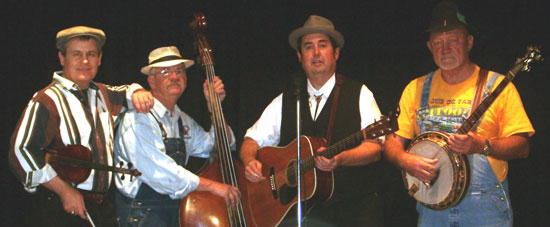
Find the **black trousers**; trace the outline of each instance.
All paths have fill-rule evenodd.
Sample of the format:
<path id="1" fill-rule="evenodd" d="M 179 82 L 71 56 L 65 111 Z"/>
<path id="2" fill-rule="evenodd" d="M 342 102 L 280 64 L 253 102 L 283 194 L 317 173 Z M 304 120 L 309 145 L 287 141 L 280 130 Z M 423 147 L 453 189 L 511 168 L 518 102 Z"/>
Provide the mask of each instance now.
<path id="1" fill-rule="evenodd" d="M 35 194 L 31 206 L 32 209 L 29 213 L 33 220 L 29 222 L 34 226 L 71 227 L 78 226 L 89 227 L 90 225 L 87 220 L 80 218 L 80 216 L 71 215 L 65 211 L 59 197 L 53 192 L 45 188 L 40 186 Z M 117 226 L 116 218 L 115 218 L 113 201 L 115 187 L 112 185 L 109 191 L 105 195 L 103 201 L 99 203 L 92 201 L 85 200 L 85 206 L 96 227 L 106 227 Z"/>
<path id="2" fill-rule="evenodd" d="M 304 225 L 310 227 L 316 226 L 315 227 L 358 226 L 384 226 L 383 203 L 381 197 L 377 192 L 350 198 L 340 198 L 336 195 L 328 201 L 315 206 L 303 220 Z"/>

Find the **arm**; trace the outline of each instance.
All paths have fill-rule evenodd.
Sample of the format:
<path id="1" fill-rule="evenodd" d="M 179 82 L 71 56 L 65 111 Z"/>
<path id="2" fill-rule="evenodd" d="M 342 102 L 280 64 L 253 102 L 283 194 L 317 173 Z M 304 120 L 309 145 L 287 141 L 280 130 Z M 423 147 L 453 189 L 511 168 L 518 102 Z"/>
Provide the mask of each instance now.
<path id="1" fill-rule="evenodd" d="M 240 200 L 240 193 L 238 189 L 236 187 L 220 183 L 207 179 L 208 178 L 199 177 L 199 183 L 197 189 L 197 191 L 207 191 L 215 195 L 222 197 L 226 202 L 226 204 L 231 205 L 237 205 Z"/>
<path id="2" fill-rule="evenodd" d="M 241 159 L 245 166 L 245 177 L 250 181 L 254 182 L 258 182 L 266 178 L 262 175 L 262 164 L 256 159 L 257 153 L 259 146 L 256 141 L 251 138 L 246 137 L 242 144 L 240 152 Z"/>
<path id="3" fill-rule="evenodd" d="M 110 100 L 113 106 L 118 107 L 113 109 L 115 110 L 113 114 L 118 115 L 122 107 L 126 107 L 128 109 L 134 109 L 141 113 L 146 113 L 153 107 L 154 103 L 154 99 L 151 93 L 143 88 L 142 86 L 136 83 L 129 85 L 115 86 L 105 85 Z"/>
<path id="4" fill-rule="evenodd" d="M 409 140 L 403 137 L 396 135 L 391 134 L 391 135 L 386 136 L 384 147 L 384 154 L 387 160 L 397 166 L 401 168 L 413 176 L 426 183 L 430 183 L 430 182 L 436 175 L 437 168 L 434 166 L 438 160 L 425 158 L 414 154 L 407 153 L 404 148 L 409 142 Z"/>
<path id="5" fill-rule="evenodd" d="M 50 112 L 43 103 L 33 100 L 31 100 L 23 113 L 20 123 L 13 134 L 8 158 L 10 166 L 16 175 L 23 183 L 27 191 L 32 192 L 36 191 L 36 187 L 41 185 L 50 190 L 58 195 L 66 212 L 78 214 L 81 218 L 86 219 L 85 213 L 86 209 L 82 195 L 74 188 L 59 178 L 50 164 L 44 162 L 44 154 L 41 148 L 46 147 L 52 142 L 53 134 L 47 130 L 52 129 L 57 127 L 57 123 Z M 36 99 L 41 100 L 49 105 L 53 105 L 52 101 L 41 94 L 37 94 Z"/>
<path id="6" fill-rule="evenodd" d="M 149 114 L 140 114 L 133 111 L 128 111 L 124 117 L 117 136 L 115 140 L 116 152 L 118 158 L 133 163 L 134 167 L 142 172 L 142 176 L 138 177 L 131 183 L 127 177 L 122 183 L 122 189 L 131 196 L 138 191 L 132 191 L 132 185 L 139 181 L 147 184 L 152 188 L 159 193 L 169 195 L 172 199 L 182 198 L 190 192 L 195 190 L 199 183 L 199 178 L 195 175 L 176 163 L 171 157 L 165 154 L 165 149 L 159 126 Z"/>
<path id="7" fill-rule="evenodd" d="M 376 161 L 380 160 L 381 156 L 382 145 L 376 140 L 365 140 L 358 146 L 352 149 L 346 150 L 330 159 L 320 156 L 315 157 L 316 167 L 321 170 L 326 171 L 333 171 L 336 167 L 341 166 L 353 166 L 366 165 Z M 317 152 L 321 152 L 326 148 L 321 148 Z"/>
<path id="8" fill-rule="evenodd" d="M 380 160 L 382 145 L 378 140 L 365 140 L 358 146 L 352 149 L 346 150 L 330 159 L 320 156 L 315 157 L 316 167 L 324 171 L 331 171 L 340 166 L 351 166 L 366 165 L 376 161 Z M 381 114 L 371 91 L 364 85 L 361 88 L 359 100 L 359 110 L 361 118 L 361 128 L 364 128 L 373 123 L 375 120 L 380 118 Z M 317 151 L 321 152 L 324 148 Z"/>
<path id="9" fill-rule="evenodd" d="M 510 160 L 522 158 L 526 158 L 529 152 L 528 133 L 519 133 L 503 138 L 491 139 L 489 140 L 491 151 L 489 155 L 495 158 L 503 160 Z M 455 134 L 450 137 L 449 144 L 449 148 L 457 152 L 465 154 L 470 154 L 477 153 L 482 154 L 486 144 L 485 142 L 485 138 L 479 136 L 471 132 L 465 135 Z"/>

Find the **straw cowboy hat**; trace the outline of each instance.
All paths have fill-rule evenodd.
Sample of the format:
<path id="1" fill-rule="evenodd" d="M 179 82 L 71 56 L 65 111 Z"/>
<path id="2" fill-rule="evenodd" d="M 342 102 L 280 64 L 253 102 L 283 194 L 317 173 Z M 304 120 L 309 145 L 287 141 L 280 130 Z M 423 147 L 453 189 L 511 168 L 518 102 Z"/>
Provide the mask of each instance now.
<path id="1" fill-rule="evenodd" d="M 297 50 L 298 43 L 298 39 L 302 36 L 307 34 L 316 33 L 323 33 L 327 35 L 333 39 L 336 43 L 339 48 L 342 49 L 344 45 L 344 37 L 339 31 L 335 30 L 333 23 L 329 20 L 323 17 L 315 15 L 310 15 L 309 17 L 302 27 L 296 29 L 291 32 L 289 36 L 289 42 L 292 47 Z"/>
<path id="2" fill-rule="evenodd" d="M 170 46 L 166 47 L 162 47 L 155 49 L 151 51 L 148 58 L 150 64 L 141 68 L 141 73 L 149 76 L 152 72 L 152 68 L 157 67 L 168 67 L 176 65 L 182 63 L 185 65 L 185 68 L 188 68 L 194 64 L 194 60 L 184 59 L 182 58 L 180 53 L 176 46 Z"/>

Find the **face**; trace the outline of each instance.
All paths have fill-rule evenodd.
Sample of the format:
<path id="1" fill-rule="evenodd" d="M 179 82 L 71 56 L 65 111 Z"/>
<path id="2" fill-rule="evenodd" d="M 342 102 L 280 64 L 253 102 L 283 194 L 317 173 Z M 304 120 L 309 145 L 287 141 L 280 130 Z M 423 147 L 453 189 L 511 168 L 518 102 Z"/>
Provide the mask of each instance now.
<path id="1" fill-rule="evenodd" d="M 469 52 L 473 45 L 473 36 L 468 34 L 465 28 L 461 27 L 456 29 L 445 32 L 433 33 L 430 34 L 430 40 L 426 43 L 433 56 L 435 62 L 442 70 L 451 70 L 457 68 L 465 63 L 469 62 Z"/>
<path id="2" fill-rule="evenodd" d="M 313 33 L 302 36 L 301 49 L 301 53 L 297 51 L 298 58 L 302 65 L 302 66 L 308 77 L 317 75 L 322 76 L 328 76 L 332 75 L 335 71 L 336 66 L 336 62 L 339 56 L 339 48 L 334 48 L 331 43 L 330 38 L 326 35 L 322 33 Z"/>
<path id="3" fill-rule="evenodd" d="M 153 73 L 155 74 L 149 75 L 148 80 L 153 96 L 159 100 L 170 99 L 177 99 L 181 96 L 184 91 L 186 87 L 186 82 L 187 78 L 185 68 L 183 64 L 179 64 L 174 66 L 162 68 L 153 68 Z"/>
<path id="4" fill-rule="evenodd" d="M 87 88 L 89 84 L 95 77 L 101 62 L 101 54 L 94 39 L 80 40 L 82 39 L 74 38 L 68 41 L 65 56 L 60 51 L 58 55 L 60 63 L 63 67 L 63 76 L 77 84 L 82 89 Z"/>

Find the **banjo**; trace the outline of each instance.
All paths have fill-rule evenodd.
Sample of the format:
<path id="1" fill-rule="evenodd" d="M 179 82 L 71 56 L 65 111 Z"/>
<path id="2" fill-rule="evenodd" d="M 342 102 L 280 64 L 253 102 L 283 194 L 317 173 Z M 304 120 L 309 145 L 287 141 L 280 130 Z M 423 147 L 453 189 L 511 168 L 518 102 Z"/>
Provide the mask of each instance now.
<path id="1" fill-rule="evenodd" d="M 412 141 L 406 151 L 410 153 L 432 159 L 439 159 L 435 166 L 438 170 L 436 176 L 429 185 L 402 170 L 404 183 L 409 195 L 426 207 L 436 210 L 443 210 L 454 206 L 460 202 L 468 190 L 471 176 L 468 157 L 466 155 L 452 151 L 447 145 L 450 134 L 438 131 L 429 131 L 418 136 Z M 461 134 L 467 134 L 477 123 L 486 111 L 504 89 L 508 85 L 518 72 L 530 70 L 530 63 L 533 61 L 542 61 L 541 52 L 537 47 L 528 47 L 526 55 L 522 58 L 517 60 L 515 64 L 491 94 L 487 96 L 463 123 L 456 133 Z"/>

